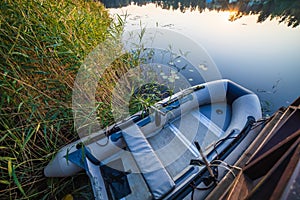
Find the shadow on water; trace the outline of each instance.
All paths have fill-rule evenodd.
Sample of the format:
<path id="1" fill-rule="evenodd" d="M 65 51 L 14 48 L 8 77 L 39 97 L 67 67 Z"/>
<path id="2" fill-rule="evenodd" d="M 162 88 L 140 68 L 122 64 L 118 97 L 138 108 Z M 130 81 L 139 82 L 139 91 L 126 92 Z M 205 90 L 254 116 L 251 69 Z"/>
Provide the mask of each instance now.
<path id="1" fill-rule="evenodd" d="M 249 15 L 258 15 L 257 23 L 263 22 L 268 19 L 276 19 L 280 23 L 284 23 L 288 26 L 293 28 L 298 26 L 300 21 L 300 1 L 288 0 L 163 0 L 159 1 L 143 0 L 137 0 L 133 1 L 129 0 L 99 0 L 108 8 L 118 8 L 130 5 L 132 1 L 136 5 L 140 6 L 145 5 L 149 3 L 154 3 L 158 7 L 165 9 L 174 10 L 180 9 L 182 13 L 188 10 L 189 11 L 197 11 L 201 12 L 206 9 L 210 10 L 223 11 L 230 11 L 231 14 L 228 20 L 230 21 L 234 21 L 244 16 Z"/>

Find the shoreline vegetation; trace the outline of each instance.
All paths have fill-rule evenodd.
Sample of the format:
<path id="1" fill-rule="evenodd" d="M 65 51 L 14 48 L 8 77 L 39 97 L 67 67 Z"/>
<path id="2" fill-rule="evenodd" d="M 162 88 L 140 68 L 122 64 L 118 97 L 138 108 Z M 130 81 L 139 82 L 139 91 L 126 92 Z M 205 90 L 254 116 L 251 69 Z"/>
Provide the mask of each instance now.
<path id="1" fill-rule="evenodd" d="M 0 4 L 1 8 L 0 13 L 1 60 L 0 83 L 1 92 L 0 131 L 0 199 L 72 199 L 72 196 L 87 199 L 92 198 L 92 192 L 87 178 L 83 172 L 74 177 L 58 178 L 46 178 L 43 174 L 43 169 L 59 149 L 66 144 L 78 139 L 74 126 L 72 108 L 72 89 L 77 72 L 86 56 L 101 42 L 108 38 L 113 39 L 119 36 L 123 29 L 123 23 L 121 19 L 114 21 L 106 9 L 100 2 L 79 0 L 47 1 L 3 0 Z M 98 112 L 103 113 L 103 119 L 109 119 L 101 124 L 105 126 L 111 123 L 109 105 L 110 88 L 118 77 L 117 73 L 106 74 L 107 79 L 101 79 L 107 85 L 97 93 L 97 101 L 102 102 Z M 118 69 L 126 71 L 129 65 L 121 61 L 113 66 L 111 71 Z"/>

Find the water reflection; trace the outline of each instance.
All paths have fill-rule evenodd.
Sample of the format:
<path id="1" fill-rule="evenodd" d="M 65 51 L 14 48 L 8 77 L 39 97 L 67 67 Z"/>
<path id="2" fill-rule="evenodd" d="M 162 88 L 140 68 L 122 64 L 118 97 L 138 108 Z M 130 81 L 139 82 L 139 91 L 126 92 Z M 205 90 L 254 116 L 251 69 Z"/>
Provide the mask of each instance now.
<path id="1" fill-rule="evenodd" d="M 210 10 L 223 11 L 230 11 L 230 14 L 228 18 L 229 21 L 234 21 L 244 16 L 249 15 L 254 15 L 258 14 L 257 22 L 263 22 L 268 19 L 274 19 L 278 20 L 278 22 L 287 24 L 287 26 L 292 27 L 298 27 L 300 20 L 300 1 L 298 0 L 293 1 L 281 0 L 163 0 L 159 1 L 143 0 L 100 0 L 108 8 L 116 8 L 123 7 L 129 5 L 133 2 L 135 4 L 140 6 L 145 5 L 148 3 L 155 3 L 157 7 L 160 7 L 164 9 L 174 10 L 178 10 L 178 8 L 181 12 L 192 11 L 197 11 L 202 12 L 206 9 Z"/>

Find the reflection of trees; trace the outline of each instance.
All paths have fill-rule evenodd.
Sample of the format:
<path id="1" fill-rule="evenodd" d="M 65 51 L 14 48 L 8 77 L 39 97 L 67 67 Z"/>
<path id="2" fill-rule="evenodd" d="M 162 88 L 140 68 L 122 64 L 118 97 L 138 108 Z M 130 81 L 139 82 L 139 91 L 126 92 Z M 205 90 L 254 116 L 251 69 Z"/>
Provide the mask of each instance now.
<path id="1" fill-rule="evenodd" d="M 246 15 L 258 14 L 258 22 L 262 22 L 268 19 L 277 19 L 281 23 L 285 23 L 289 26 L 294 27 L 298 26 L 300 21 L 300 0 L 162 0 L 158 1 L 150 0 L 134 0 L 133 2 L 137 5 L 144 5 L 148 3 L 155 3 L 159 7 L 166 9 L 177 10 L 178 8 L 181 12 L 190 11 L 197 11 L 201 12 L 206 9 L 210 10 L 225 11 L 231 11 L 232 13 L 228 20 L 233 21 L 238 19 Z M 133 1 L 129 0 L 101 0 L 108 8 L 125 6 L 130 4 Z"/>
<path id="2" fill-rule="evenodd" d="M 131 0 L 100 0 L 100 2 L 101 2 L 108 8 L 117 8 L 129 5 L 131 2 Z"/>
<path id="3" fill-rule="evenodd" d="M 268 1 L 267 3 L 262 5 L 262 8 L 259 14 L 258 22 L 262 22 L 269 18 L 270 17 L 271 19 L 276 18 L 278 19 L 280 23 L 283 22 L 287 24 L 288 26 L 295 27 L 299 25 L 300 17 L 300 1 L 298 0 L 294 1 L 290 0 L 271 0 L 273 1 Z"/>

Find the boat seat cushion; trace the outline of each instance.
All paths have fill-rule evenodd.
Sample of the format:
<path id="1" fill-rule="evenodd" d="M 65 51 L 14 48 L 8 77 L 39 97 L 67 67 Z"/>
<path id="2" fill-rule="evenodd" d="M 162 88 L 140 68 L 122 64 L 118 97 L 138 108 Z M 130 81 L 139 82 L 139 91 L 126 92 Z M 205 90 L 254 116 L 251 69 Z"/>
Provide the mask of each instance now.
<path id="1" fill-rule="evenodd" d="M 135 160 L 145 180 L 154 199 L 160 199 L 172 190 L 175 186 L 174 182 L 155 153 L 151 146 L 137 125 L 133 124 L 132 125 L 123 129 L 122 130 L 123 137 L 126 143 L 128 148 Z"/>

